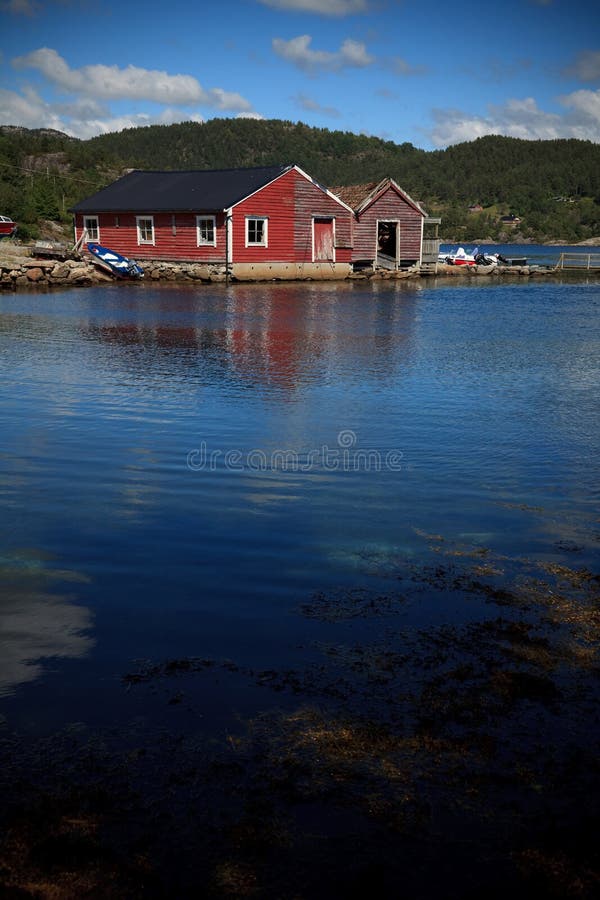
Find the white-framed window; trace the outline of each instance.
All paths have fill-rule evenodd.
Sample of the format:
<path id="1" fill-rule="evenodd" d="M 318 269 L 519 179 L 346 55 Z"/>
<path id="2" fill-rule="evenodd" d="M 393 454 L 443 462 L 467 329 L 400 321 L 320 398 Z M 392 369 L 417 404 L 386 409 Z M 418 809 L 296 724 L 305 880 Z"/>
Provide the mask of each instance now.
<path id="1" fill-rule="evenodd" d="M 246 218 L 246 247 L 253 246 L 259 246 L 268 247 L 268 219 L 265 217 L 252 216 Z"/>
<path id="2" fill-rule="evenodd" d="M 99 223 L 98 216 L 84 216 L 83 223 L 84 230 L 87 232 L 86 241 L 95 242 L 99 242 Z"/>
<path id="3" fill-rule="evenodd" d="M 215 216 L 196 216 L 197 238 L 197 246 L 216 246 L 216 220 Z"/>
<path id="4" fill-rule="evenodd" d="M 150 244 L 155 245 L 154 220 L 152 216 L 136 216 L 138 245 Z"/>

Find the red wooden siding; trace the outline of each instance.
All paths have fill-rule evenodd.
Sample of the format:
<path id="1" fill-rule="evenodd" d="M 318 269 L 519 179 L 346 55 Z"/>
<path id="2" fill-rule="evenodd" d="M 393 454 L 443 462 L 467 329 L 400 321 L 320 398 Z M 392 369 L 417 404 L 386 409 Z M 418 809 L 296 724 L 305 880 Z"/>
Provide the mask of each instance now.
<path id="1" fill-rule="evenodd" d="M 320 188 L 309 178 L 293 168 L 234 207 L 232 211 L 230 257 L 232 263 L 309 263 L 313 261 L 313 223 L 316 218 L 332 219 L 335 242 L 335 262 L 351 263 L 353 215 L 343 204 Z M 139 214 L 134 211 L 123 213 L 106 212 L 97 214 L 99 226 L 98 242 L 133 259 L 181 260 L 203 262 L 224 262 L 226 253 L 225 213 L 216 213 L 216 246 L 197 246 L 196 217 L 211 214 L 199 210 L 197 214 L 189 212 L 149 213 Z M 246 246 L 246 217 L 265 217 L 268 221 L 267 246 Z M 154 244 L 138 244 L 136 215 L 154 218 Z M 84 217 L 92 215 L 77 213 L 76 218 L 76 238 L 82 234 Z"/>
<path id="2" fill-rule="evenodd" d="M 400 229 L 399 249 L 400 259 L 421 259 L 421 241 L 422 215 L 401 197 L 393 188 L 391 186 L 365 210 L 354 225 L 354 248 L 352 256 L 353 261 L 375 259 L 377 244 L 377 221 L 398 221 Z"/>
<path id="3" fill-rule="evenodd" d="M 137 233 L 136 212 L 130 213 L 101 213 L 97 216 L 99 223 L 99 243 L 124 255 L 136 259 L 189 260 L 203 262 L 225 262 L 225 237 L 224 214 L 216 213 L 216 246 L 197 246 L 196 213 L 169 213 L 141 214 L 144 218 L 153 217 L 155 244 L 138 244 Z M 76 214 L 76 237 L 80 237 L 83 227 L 83 214 Z M 198 211 L 199 216 L 212 215 Z"/>
<path id="4" fill-rule="evenodd" d="M 336 262 L 351 262 L 352 234 L 352 226 L 353 214 L 338 202 L 318 188 L 314 183 L 296 173 L 297 177 L 295 188 L 296 208 L 297 212 L 294 230 L 294 244 L 297 256 L 297 261 L 312 261 L 313 245 L 313 234 L 312 221 L 314 217 L 332 217 L 335 221 L 334 230 L 336 251 L 335 256 Z"/>
<path id="5" fill-rule="evenodd" d="M 330 217 L 335 219 L 336 243 L 342 248 L 336 251 L 336 262 L 350 262 L 350 235 L 352 214 L 343 206 L 294 169 L 292 169 L 272 183 L 236 206 L 233 211 L 232 234 L 232 262 L 239 263 L 283 262 L 290 263 L 309 263 L 313 261 L 313 217 Z M 268 247 L 245 246 L 247 216 L 268 217 Z M 340 232 L 343 238 L 340 244 Z"/>

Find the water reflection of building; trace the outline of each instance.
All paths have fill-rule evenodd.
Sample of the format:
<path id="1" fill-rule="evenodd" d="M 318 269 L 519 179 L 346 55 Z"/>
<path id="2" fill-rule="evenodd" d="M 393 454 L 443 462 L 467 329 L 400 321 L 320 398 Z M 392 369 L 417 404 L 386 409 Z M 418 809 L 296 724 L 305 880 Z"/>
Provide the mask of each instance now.
<path id="1" fill-rule="evenodd" d="M 284 284 L 236 285 L 225 293 L 203 297 L 196 292 L 182 294 L 188 301 L 184 306 L 179 298 L 176 313 L 170 313 L 168 305 L 143 302 L 138 310 L 128 309 L 134 320 L 88 325 L 87 335 L 115 347 L 131 348 L 137 351 L 126 359 L 127 368 L 145 376 L 151 359 L 154 369 L 158 358 L 164 360 L 164 378 L 207 374 L 211 378 L 242 379 L 246 382 L 265 384 L 291 395 L 330 377 L 332 371 L 351 372 L 363 378 L 384 378 L 403 370 L 409 358 L 417 292 L 410 290 L 397 291 L 369 285 L 361 289 L 356 285 Z"/>

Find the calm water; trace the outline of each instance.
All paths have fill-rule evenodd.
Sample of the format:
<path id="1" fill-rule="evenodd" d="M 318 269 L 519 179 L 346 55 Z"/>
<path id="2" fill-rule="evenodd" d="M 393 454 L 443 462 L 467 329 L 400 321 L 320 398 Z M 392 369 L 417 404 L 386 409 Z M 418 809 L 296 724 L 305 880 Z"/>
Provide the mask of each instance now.
<path id="1" fill-rule="evenodd" d="M 583 258 L 591 254 L 597 259 L 600 255 L 600 248 L 591 246 L 571 245 L 507 244 L 492 244 L 467 242 L 462 244 L 467 252 L 472 252 L 476 246 L 482 251 L 488 253 L 499 253 L 507 258 L 514 257 L 525 257 L 529 265 L 538 266 L 553 266 L 558 263 L 561 253 L 576 254 Z M 442 244 L 439 252 L 453 252 L 457 250 L 458 244 Z"/>
<path id="2" fill-rule="evenodd" d="M 52 294 L 0 295 L 0 712 L 11 727 L 40 732 L 74 721 L 115 722 L 139 712 L 119 681 L 140 660 L 202 655 L 262 668 L 294 663 L 328 627 L 299 616 L 297 608 L 317 591 L 389 585 L 390 567 L 428 553 L 421 531 L 487 546 L 500 553 L 544 556 L 562 562 L 565 542 L 578 544 L 577 565 L 597 563 L 600 498 L 600 283 L 432 283 L 410 284 L 257 285 L 194 289 L 122 285 Z M 460 620 L 474 613 L 436 598 L 406 605 L 406 623 Z M 207 722 L 234 701 L 217 693 L 204 699 Z"/>

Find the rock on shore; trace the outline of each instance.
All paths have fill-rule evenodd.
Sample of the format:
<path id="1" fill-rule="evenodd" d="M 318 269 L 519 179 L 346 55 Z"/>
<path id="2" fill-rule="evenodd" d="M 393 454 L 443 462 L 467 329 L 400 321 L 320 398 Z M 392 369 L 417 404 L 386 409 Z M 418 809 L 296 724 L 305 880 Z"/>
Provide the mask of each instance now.
<path id="1" fill-rule="evenodd" d="M 112 282 L 116 280 L 111 274 L 85 258 L 61 260 L 31 257 L 31 248 L 11 244 L 0 246 L 0 290 L 19 291 L 27 289 L 90 285 Z M 407 270 L 390 271 L 386 270 L 367 270 L 343 276 L 352 279 L 399 279 L 438 276 L 464 277 L 483 276 L 493 277 L 505 275 L 526 277 L 547 274 L 553 271 L 542 267 L 470 266 L 453 266 L 438 264 L 437 268 L 423 268 L 413 267 Z M 225 267 L 221 264 L 204 264 L 193 262 L 172 262 L 153 260 L 144 262 L 145 281 L 221 283 L 226 280 Z M 231 280 L 274 280 L 250 276 L 242 278 L 236 277 Z"/>
<path id="2" fill-rule="evenodd" d="M 18 246 L 0 247 L 0 290 L 20 290 L 31 288 L 76 285 L 92 285 L 115 281 L 115 277 L 86 258 L 61 260 L 43 259 L 29 256 L 30 249 Z M 144 265 L 146 278 L 153 281 L 195 281 L 216 282 L 225 281 L 225 268 L 219 265 L 200 265 L 193 263 L 173 263 L 153 261 Z"/>

